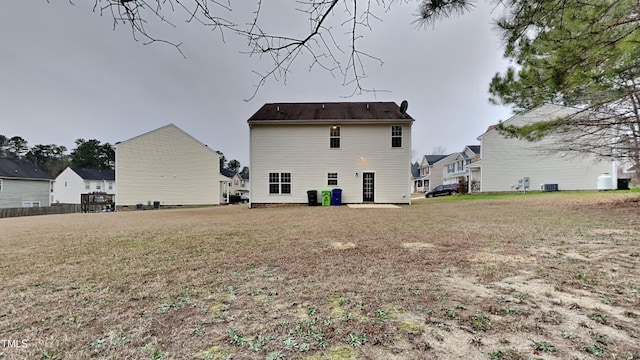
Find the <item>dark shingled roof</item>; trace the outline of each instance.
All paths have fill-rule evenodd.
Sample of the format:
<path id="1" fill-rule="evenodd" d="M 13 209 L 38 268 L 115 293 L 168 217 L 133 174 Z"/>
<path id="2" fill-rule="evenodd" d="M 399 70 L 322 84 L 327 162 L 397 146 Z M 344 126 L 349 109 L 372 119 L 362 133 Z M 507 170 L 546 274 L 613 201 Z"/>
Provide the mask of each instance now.
<path id="1" fill-rule="evenodd" d="M 51 180 L 48 174 L 35 166 L 29 161 L 20 159 L 0 158 L 0 178 L 11 178 L 28 179 Z"/>
<path id="2" fill-rule="evenodd" d="M 307 122 L 318 122 L 334 120 L 360 122 L 393 122 L 395 121 L 404 123 L 413 121 L 412 117 L 406 113 L 402 113 L 399 106 L 393 102 L 334 102 L 332 103 L 269 103 L 262 106 L 248 121 L 249 123 L 298 121 Z"/>
<path id="3" fill-rule="evenodd" d="M 468 148 L 476 154 L 479 154 L 480 152 L 480 145 L 468 145 Z"/>
<path id="4" fill-rule="evenodd" d="M 87 180 L 115 180 L 115 171 L 112 169 L 95 169 L 89 168 L 71 167 L 71 169 L 79 175 L 82 179 Z"/>
<path id="5" fill-rule="evenodd" d="M 444 158 L 449 155 L 426 155 L 426 159 L 428 164 L 431 165 Z"/>
<path id="6" fill-rule="evenodd" d="M 226 177 L 231 178 L 235 176 L 236 172 L 230 170 L 225 168 L 221 168 L 220 170 L 220 174 Z"/>

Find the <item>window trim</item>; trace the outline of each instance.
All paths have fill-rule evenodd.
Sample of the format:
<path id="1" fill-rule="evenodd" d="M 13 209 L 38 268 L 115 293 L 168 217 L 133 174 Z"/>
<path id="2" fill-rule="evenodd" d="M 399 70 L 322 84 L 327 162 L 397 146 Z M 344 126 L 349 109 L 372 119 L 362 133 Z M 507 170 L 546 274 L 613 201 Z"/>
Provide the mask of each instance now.
<path id="1" fill-rule="evenodd" d="M 334 125 L 329 128 L 329 146 L 330 144 L 329 148 L 332 149 L 340 149 L 341 147 L 341 127 L 337 125 Z"/>
<path id="2" fill-rule="evenodd" d="M 268 191 L 269 195 L 291 195 L 291 184 L 292 184 L 290 172 L 268 172 Z"/>
<path id="3" fill-rule="evenodd" d="M 394 148 L 402 148 L 403 146 L 402 142 L 403 132 L 403 126 L 401 125 L 392 125 L 391 128 L 391 147 Z"/>
<path id="4" fill-rule="evenodd" d="M 336 172 L 332 172 L 334 173 L 327 173 L 327 186 L 338 186 L 338 173 Z"/>
<path id="5" fill-rule="evenodd" d="M 3 191 L 3 187 L 4 189 L 3 184 L 3 179 L 0 179 L 0 192 Z"/>

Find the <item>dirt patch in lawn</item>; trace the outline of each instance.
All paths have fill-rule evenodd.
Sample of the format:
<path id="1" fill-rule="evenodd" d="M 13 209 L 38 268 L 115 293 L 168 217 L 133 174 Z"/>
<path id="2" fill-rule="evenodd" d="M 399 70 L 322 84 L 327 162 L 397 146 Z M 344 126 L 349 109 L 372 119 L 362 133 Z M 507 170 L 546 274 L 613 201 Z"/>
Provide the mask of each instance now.
<path id="1" fill-rule="evenodd" d="M 497 200 L 419 199 L 395 210 L 303 207 L 251 209 L 234 207 L 129 212 L 106 214 L 76 214 L 0 219 L 0 271 L 4 285 L 0 289 L 0 339 L 10 340 L 0 350 L 0 359 L 84 359 L 88 358 L 203 359 L 450 359 L 566 359 L 594 357 L 632 359 L 640 357 L 638 322 L 640 318 L 640 208 L 634 194 L 610 192 L 569 194 L 554 193 Z"/>

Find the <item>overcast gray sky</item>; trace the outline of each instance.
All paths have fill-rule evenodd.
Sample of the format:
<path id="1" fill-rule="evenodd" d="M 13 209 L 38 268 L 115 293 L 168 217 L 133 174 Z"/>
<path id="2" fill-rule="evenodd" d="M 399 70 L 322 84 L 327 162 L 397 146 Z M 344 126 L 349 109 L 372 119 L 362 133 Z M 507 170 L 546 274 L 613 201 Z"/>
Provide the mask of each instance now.
<path id="1" fill-rule="evenodd" d="M 173 123 L 210 147 L 223 152 L 228 160 L 237 159 L 244 165 L 248 165 L 249 142 L 247 120 L 264 103 L 279 102 L 390 101 L 409 101 L 408 113 L 415 119 L 412 142 L 415 161 L 438 145 L 450 152 L 461 151 L 466 144 L 474 144 L 487 127 L 510 116 L 510 108 L 488 104 L 488 85 L 493 75 L 504 70 L 508 64 L 502 57 L 503 49 L 491 20 L 498 16 L 487 1 L 480 1 L 472 13 L 436 24 L 435 28 L 419 29 L 413 23 L 417 3 L 393 5 L 388 13 L 379 8 L 376 13 L 384 22 L 373 24 L 373 31 L 363 33 L 361 49 L 384 60 L 383 66 L 368 62 L 366 86 L 391 92 L 358 95 L 344 99 L 354 90 L 318 68 L 308 71 L 309 59 L 301 59 L 294 67 L 286 82 L 269 80 L 253 100 L 246 102 L 258 80 L 251 70 L 264 70 L 271 64 L 266 60 L 241 54 L 246 43 L 227 37 L 225 44 L 217 34 L 199 25 L 176 22 L 177 28 L 148 28 L 162 38 L 181 43 L 186 60 L 171 46 L 158 43 L 146 46 L 134 40 L 126 25 L 113 30 L 112 19 L 92 12 L 93 1 L 76 1 L 76 6 L 60 0 L 48 4 L 44 1 L 5 0 L 0 4 L 0 135 L 24 137 L 30 145 L 51 144 L 66 145 L 71 151 L 77 138 L 94 139 L 113 144 L 168 124 Z M 294 23 L 286 16 L 279 16 L 273 7 L 294 2 L 270 2 L 264 16 L 281 30 Z"/>

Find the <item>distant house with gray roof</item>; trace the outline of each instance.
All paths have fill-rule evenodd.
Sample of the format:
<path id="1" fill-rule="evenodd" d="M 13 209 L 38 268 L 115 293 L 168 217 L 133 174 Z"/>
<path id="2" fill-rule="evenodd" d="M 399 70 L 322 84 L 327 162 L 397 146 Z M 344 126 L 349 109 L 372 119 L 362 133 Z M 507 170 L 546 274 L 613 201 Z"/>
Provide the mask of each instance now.
<path id="1" fill-rule="evenodd" d="M 297 204 L 309 202 L 308 191 L 318 191 L 318 195 L 324 190 L 341 189 L 341 203 L 388 203 L 409 204 L 411 200 L 411 129 L 414 119 L 394 102 L 335 102 L 331 103 L 271 103 L 263 105 L 248 121 L 250 132 L 250 155 L 251 173 L 250 192 L 251 207 L 272 204 Z"/>
<path id="2" fill-rule="evenodd" d="M 427 192 L 442 183 L 441 171 L 436 170 L 443 168 L 436 165 L 438 162 L 449 155 L 424 155 L 421 160 L 418 167 L 417 172 L 414 176 L 413 182 L 414 184 L 414 192 Z"/>
<path id="3" fill-rule="evenodd" d="M 53 184 L 53 198 L 55 203 L 76 204 L 81 204 L 81 194 L 94 193 L 116 194 L 115 170 L 111 169 L 98 169 L 75 167 L 68 167 L 58 175 Z"/>
<path id="4" fill-rule="evenodd" d="M 48 174 L 37 167 L 27 160 L 7 158 L 0 158 L 0 208 L 38 207 L 51 205 L 51 179 Z"/>

